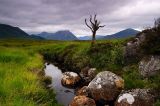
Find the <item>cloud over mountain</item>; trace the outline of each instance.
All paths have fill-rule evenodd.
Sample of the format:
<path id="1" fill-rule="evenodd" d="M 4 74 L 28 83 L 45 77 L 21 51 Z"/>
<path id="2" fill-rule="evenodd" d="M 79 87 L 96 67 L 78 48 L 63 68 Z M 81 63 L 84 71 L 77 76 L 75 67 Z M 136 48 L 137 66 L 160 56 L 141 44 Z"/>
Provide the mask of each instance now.
<path id="1" fill-rule="evenodd" d="M 75 33 L 73 34 L 82 35 L 88 35 L 90 34 L 89 29 L 85 26 L 84 21 L 85 18 L 89 17 L 90 13 L 91 14 L 97 13 L 99 18 L 103 24 L 107 25 L 97 33 L 102 34 L 110 34 L 125 28 L 135 28 L 137 29 L 152 25 L 154 18 L 160 17 L 159 16 L 160 4 L 160 0 L 103 0 L 0 0 L 0 23 L 8 24 L 20 27 L 21 28 L 28 32 L 37 32 L 46 31 L 51 32 L 63 29 L 68 29 Z"/>

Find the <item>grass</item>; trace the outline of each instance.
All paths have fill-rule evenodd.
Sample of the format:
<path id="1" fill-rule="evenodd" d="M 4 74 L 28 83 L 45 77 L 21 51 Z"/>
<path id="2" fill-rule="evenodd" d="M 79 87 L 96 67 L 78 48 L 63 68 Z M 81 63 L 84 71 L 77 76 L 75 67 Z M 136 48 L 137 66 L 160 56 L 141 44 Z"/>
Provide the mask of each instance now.
<path id="1" fill-rule="evenodd" d="M 90 41 L 63 41 L 65 42 L 57 41 L 40 41 L 28 40 L 30 41 L 24 40 L 1 40 L 0 43 L 0 105 L 19 106 L 24 105 L 22 106 L 47 105 L 57 105 L 54 92 L 46 89 L 44 86 L 45 84 L 50 83 L 50 78 L 44 78 L 38 74 L 43 72 L 37 69 L 43 69 L 43 61 L 42 55 L 46 61 L 58 62 L 61 66 L 67 70 L 71 71 L 80 72 L 80 70 L 86 67 L 86 66 L 93 67 L 97 68 L 97 73 L 103 71 L 111 71 L 121 76 L 125 81 L 125 89 L 142 88 L 149 88 L 160 89 L 160 84 L 159 86 L 160 79 L 160 75 L 155 76 L 147 79 L 145 79 L 139 74 L 138 69 L 138 63 L 130 64 L 126 65 L 123 56 L 123 48 L 128 40 L 118 39 L 120 40 L 103 40 L 96 43 L 94 47 L 90 47 Z M 159 102 L 156 103 L 159 104 Z"/>
<path id="2" fill-rule="evenodd" d="M 0 105 L 3 106 L 26 106 L 45 105 L 58 105 L 55 100 L 55 95 L 53 92 L 53 91 L 46 90 L 46 88 L 42 85 L 44 85 L 42 81 L 41 80 L 42 76 L 38 76 L 38 72 L 39 74 L 41 70 L 31 70 L 34 69 L 42 69 L 43 65 L 43 61 L 42 56 L 35 52 L 31 51 L 28 50 L 28 49 L 13 47 L 9 47 L 0 46 Z"/>
<path id="3" fill-rule="evenodd" d="M 98 69 L 99 71 L 102 70 L 107 70 L 116 71 L 120 69 L 122 69 L 123 65 L 123 53 L 122 55 L 123 49 L 123 45 L 124 41 L 122 40 L 115 40 L 109 41 L 105 40 L 107 41 L 98 41 L 98 42 L 95 46 L 91 48 L 90 45 L 90 43 L 86 41 L 87 42 L 68 42 L 55 45 L 51 47 L 47 47 L 43 48 L 40 50 L 41 52 L 44 56 L 46 60 L 56 61 L 64 65 L 62 66 L 65 67 L 70 70 L 79 72 L 81 69 L 87 66 L 94 67 Z"/>
<path id="4" fill-rule="evenodd" d="M 138 65 L 139 63 L 126 64 L 123 55 L 123 48 L 125 44 L 128 40 L 124 40 L 120 39 L 122 40 L 110 40 L 98 41 L 95 45 L 94 47 L 90 47 L 90 43 L 88 42 L 68 42 L 57 44 L 43 48 L 40 49 L 40 51 L 44 56 L 45 59 L 51 61 L 55 61 L 61 64 L 63 68 L 67 69 L 68 70 L 74 71 L 79 73 L 81 69 L 85 68 L 86 66 L 93 67 L 97 68 L 97 73 L 103 71 L 111 71 L 122 77 L 125 81 L 125 89 L 143 88 L 147 88 L 160 89 L 160 84 L 159 86 L 160 78 L 160 74 L 157 74 L 156 76 L 148 78 L 148 79 L 142 77 L 139 72 L 138 69 Z"/>

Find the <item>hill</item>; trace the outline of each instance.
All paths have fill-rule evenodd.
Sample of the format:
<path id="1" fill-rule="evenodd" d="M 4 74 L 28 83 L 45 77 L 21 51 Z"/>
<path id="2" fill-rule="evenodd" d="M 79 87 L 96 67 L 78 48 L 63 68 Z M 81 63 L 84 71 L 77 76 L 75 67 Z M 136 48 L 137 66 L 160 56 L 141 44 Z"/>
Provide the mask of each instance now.
<path id="1" fill-rule="evenodd" d="M 112 39 L 125 38 L 137 36 L 135 35 L 140 32 L 131 28 L 127 28 L 129 29 L 126 29 L 111 35 L 107 35 L 101 39 Z"/>
<path id="2" fill-rule="evenodd" d="M 33 34 L 29 36 L 34 39 L 45 40 L 45 38 L 38 36 L 37 36 Z"/>
<path id="3" fill-rule="evenodd" d="M 68 30 L 61 30 L 63 31 L 58 31 L 54 33 L 43 32 L 39 34 L 36 35 L 39 36 L 49 40 L 78 40 L 78 39 L 73 33 Z"/>
<path id="4" fill-rule="evenodd" d="M 45 38 L 39 37 L 32 35 L 31 36 L 29 35 L 25 32 L 19 28 L 18 27 L 14 27 L 9 25 L 4 24 L 0 24 L 0 39 L 40 39 L 41 40 Z"/>
<path id="5" fill-rule="evenodd" d="M 78 37 L 79 40 L 91 40 L 92 38 L 92 36 L 81 36 L 83 37 Z M 99 35 L 98 36 L 97 34 L 96 39 L 100 39 L 104 37 L 105 36 Z"/>
<path id="6" fill-rule="evenodd" d="M 113 39 L 124 38 L 133 37 L 138 33 L 140 32 L 131 28 L 129 28 L 124 30 L 123 30 L 114 34 L 104 36 L 100 35 L 98 35 L 97 34 L 96 39 Z M 80 41 L 81 40 L 91 40 L 92 38 L 92 36 L 84 36 L 82 37 L 78 37 Z"/>

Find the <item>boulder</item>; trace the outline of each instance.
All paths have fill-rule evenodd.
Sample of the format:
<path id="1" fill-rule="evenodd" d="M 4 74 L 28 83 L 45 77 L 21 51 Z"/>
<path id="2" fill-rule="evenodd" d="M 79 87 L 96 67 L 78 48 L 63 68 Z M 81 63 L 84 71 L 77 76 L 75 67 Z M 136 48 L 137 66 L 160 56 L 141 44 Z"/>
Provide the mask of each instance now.
<path id="1" fill-rule="evenodd" d="M 144 77 L 148 77 L 153 76 L 159 73 L 160 73 L 160 56 L 157 56 L 153 55 L 155 56 L 151 55 L 153 56 L 148 56 L 143 58 L 140 62 L 139 64 L 139 68 L 140 74 Z"/>
<path id="2" fill-rule="evenodd" d="M 89 96 L 88 88 L 89 87 L 85 86 L 81 88 L 76 91 L 76 95 L 79 95 L 77 96 L 81 95 L 82 97 L 82 95 L 87 96 Z"/>
<path id="3" fill-rule="evenodd" d="M 105 72 L 101 72 L 98 74 L 97 75 L 89 84 L 87 89 L 90 95 L 94 100 L 99 101 L 107 101 L 105 102 L 111 101 L 116 99 L 116 98 L 119 94 L 123 88 L 124 86 L 124 80 L 120 77 L 113 73 L 108 71 L 103 71 Z"/>
<path id="4" fill-rule="evenodd" d="M 140 50 L 140 45 L 144 42 L 146 37 L 145 38 L 145 33 L 142 33 L 140 34 L 132 40 L 127 43 L 124 50 L 124 55 L 126 62 L 131 62 L 136 60 L 140 58 L 138 57 L 141 57 Z"/>
<path id="5" fill-rule="evenodd" d="M 72 101 L 69 106 L 96 106 L 96 104 L 94 100 L 85 96 L 75 96 L 73 100 Z"/>
<path id="6" fill-rule="evenodd" d="M 80 76 L 83 78 L 84 82 L 84 84 L 85 82 L 87 86 L 89 82 L 93 80 L 92 79 L 96 76 L 96 68 L 91 68 L 87 67 L 83 69 L 82 69 L 80 73 Z"/>
<path id="7" fill-rule="evenodd" d="M 150 92 L 150 90 L 146 89 L 134 89 L 132 90 L 124 91 L 120 94 L 115 103 L 115 106 L 153 106 L 154 102 L 154 97 Z"/>
<path id="8" fill-rule="evenodd" d="M 69 87 L 73 87 L 78 83 L 79 83 L 81 79 L 77 73 L 71 72 L 67 72 L 63 73 L 63 76 L 61 81 L 62 85 Z"/>

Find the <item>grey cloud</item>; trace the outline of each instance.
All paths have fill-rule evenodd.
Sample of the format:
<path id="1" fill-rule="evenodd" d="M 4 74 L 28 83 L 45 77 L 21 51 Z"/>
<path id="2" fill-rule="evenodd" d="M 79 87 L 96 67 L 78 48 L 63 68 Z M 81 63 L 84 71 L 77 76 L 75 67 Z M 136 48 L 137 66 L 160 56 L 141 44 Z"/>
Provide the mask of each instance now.
<path id="1" fill-rule="evenodd" d="M 107 27 L 98 32 L 101 34 L 107 34 L 117 30 L 129 27 L 137 28 L 142 27 L 147 25 L 151 25 L 152 22 L 155 17 L 158 17 L 158 9 L 155 13 L 155 9 L 160 7 L 158 7 L 152 8 L 152 5 L 155 6 L 157 2 L 160 6 L 160 1 L 156 0 L 153 0 L 151 6 L 147 5 L 151 2 L 148 0 L 0 0 L 0 23 L 10 24 L 16 26 L 18 26 L 24 29 L 29 32 L 39 32 L 43 30 L 46 31 L 54 31 L 62 29 L 68 29 L 72 31 L 76 34 L 90 34 L 88 29 L 87 28 L 84 24 L 84 19 L 89 17 L 90 14 L 98 13 L 98 18 L 103 22 L 101 23 L 107 24 Z M 144 2 L 144 6 L 151 8 L 149 12 L 145 11 L 145 8 L 141 13 L 141 10 L 136 10 L 136 8 L 139 8 L 139 4 L 137 4 L 142 2 Z"/>

